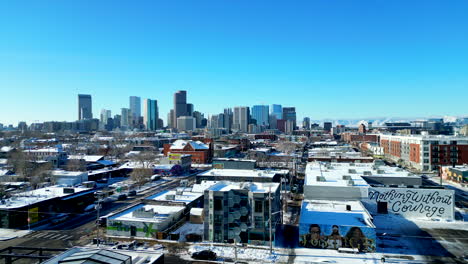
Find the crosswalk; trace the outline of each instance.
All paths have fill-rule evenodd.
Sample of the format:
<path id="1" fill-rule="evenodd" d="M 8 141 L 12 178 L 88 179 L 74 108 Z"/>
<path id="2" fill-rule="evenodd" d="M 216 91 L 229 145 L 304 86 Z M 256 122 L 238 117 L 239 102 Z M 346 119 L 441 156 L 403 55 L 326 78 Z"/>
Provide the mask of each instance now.
<path id="1" fill-rule="evenodd" d="M 46 239 L 53 240 L 68 240 L 72 238 L 72 236 L 58 232 L 40 232 L 36 231 L 23 236 L 26 238 Z"/>

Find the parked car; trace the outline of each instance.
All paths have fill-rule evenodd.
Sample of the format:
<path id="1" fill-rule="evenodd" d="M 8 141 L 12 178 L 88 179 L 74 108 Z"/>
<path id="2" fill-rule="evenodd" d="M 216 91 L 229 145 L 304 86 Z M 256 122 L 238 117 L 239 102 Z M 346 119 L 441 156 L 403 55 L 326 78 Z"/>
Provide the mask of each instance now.
<path id="1" fill-rule="evenodd" d="M 192 254 L 192 258 L 202 260 L 216 260 L 217 256 L 216 253 L 210 250 L 202 250 L 204 251 L 195 252 Z"/>
<path id="2" fill-rule="evenodd" d="M 122 200 L 126 200 L 127 199 L 127 195 L 125 194 L 120 194 L 119 196 L 118 194 L 117 200 L 120 200 L 118 201 Z"/>

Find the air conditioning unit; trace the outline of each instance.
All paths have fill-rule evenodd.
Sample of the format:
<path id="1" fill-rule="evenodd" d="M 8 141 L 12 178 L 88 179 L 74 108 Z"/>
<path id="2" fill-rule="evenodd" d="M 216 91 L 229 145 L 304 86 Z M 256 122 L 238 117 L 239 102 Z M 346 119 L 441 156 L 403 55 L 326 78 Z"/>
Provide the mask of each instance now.
<path id="1" fill-rule="evenodd" d="M 350 175 L 342 175 L 342 179 L 345 180 L 351 180 L 352 179 Z"/>
<path id="2" fill-rule="evenodd" d="M 380 169 L 376 171 L 378 172 L 376 173 L 380 174 L 384 174 L 386 172 L 384 170 Z"/>
<path id="3" fill-rule="evenodd" d="M 372 174 L 372 172 L 370 171 L 364 171 L 364 176 L 371 176 Z"/>
<path id="4" fill-rule="evenodd" d="M 175 195 L 173 194 L 170 194 L 166 195 L 166 200 L 175 200 Z"/>
<path id="5" fill-rule="evenodd" d="M 348 169 L 348 173 L 352 174 L 356 174 L 356 170 L 354 169 Z"/>
<path id="6" fill-rule="evenodd" d="M 320 176 L 317 176 L 316 179 L 317 182 L 325 182 L 326 181 L 324 177 Z"/>

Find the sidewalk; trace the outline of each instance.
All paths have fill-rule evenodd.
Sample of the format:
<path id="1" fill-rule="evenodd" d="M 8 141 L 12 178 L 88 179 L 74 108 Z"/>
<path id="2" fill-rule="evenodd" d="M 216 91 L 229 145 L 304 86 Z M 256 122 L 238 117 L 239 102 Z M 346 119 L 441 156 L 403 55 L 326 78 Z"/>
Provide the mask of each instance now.
<path id="1" fill-rule="evenodd" d="M 0 241 L 4 241 L 13 239 L 15 238 L 24 236 L 31 232 L 32 231 L 26 230 L 20 230 L 12 229 L 0 228 Z"/>

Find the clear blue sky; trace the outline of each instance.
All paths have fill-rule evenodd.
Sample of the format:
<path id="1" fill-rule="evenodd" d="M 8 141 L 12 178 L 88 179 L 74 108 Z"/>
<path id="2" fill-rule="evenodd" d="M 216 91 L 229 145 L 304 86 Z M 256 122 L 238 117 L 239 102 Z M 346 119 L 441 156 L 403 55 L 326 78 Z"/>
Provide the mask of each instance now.
<path id="1" fill-rule="evenodd" d="M 49 0 L 33 1 L 14 0 L 0 2 L 0 123 L 16 123 L 20 120 L 75 120 L 77 116 L 77 93 L 92 93 L 94 115 L 98 116 L 102 108 L 111 109 L 114 115 L 122 107 L 128 107 L 128 97 L 134 95 L 158 100 L 162 118 L 166 121 L 167 113 L 172 106 L 172 94 L 179 89 L 188 90 L 188 100 L 195 105 L 195 109 L 207 113 L 216 113 L 229 106 L 279 103 L 286 106 L 297 106 L 298 117 L 309 116 L 313 119 L 332 118 L 358 118 L 386 116 L 468 115 L 468 0 L 417 1 L 376 0 L 372 1 L 328 0 L 282 1 L 267 0 L 157 1 L 92 0 L 86 1 Z"/>

